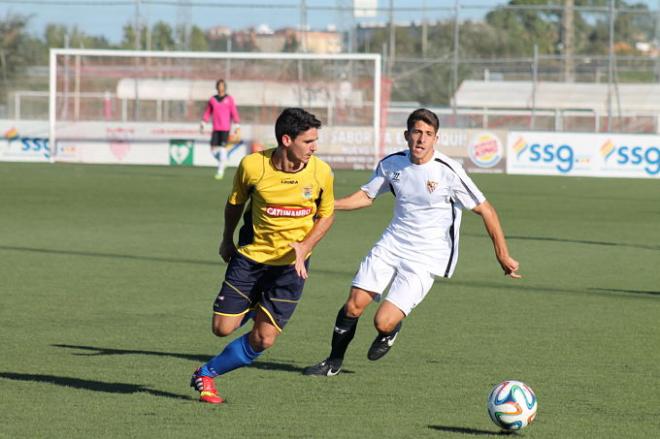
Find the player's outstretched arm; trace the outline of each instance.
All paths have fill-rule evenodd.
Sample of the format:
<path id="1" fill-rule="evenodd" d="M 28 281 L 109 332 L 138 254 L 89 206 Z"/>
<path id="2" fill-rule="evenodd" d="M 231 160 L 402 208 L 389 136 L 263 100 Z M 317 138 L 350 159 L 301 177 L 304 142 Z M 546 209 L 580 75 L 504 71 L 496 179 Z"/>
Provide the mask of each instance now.
<path id="1" fill-rule="evenodd" d="M 474 212 L 482 217 L 486 229 L 493 243 L 496 257 L 505 273 L 513 278 L 521 278 L 522 276 L 517 273 L 520 264 L 510 256 L 502 228 L 497 214 L 494 207 L 488 201 L 484 201 L 473 209 Z"/>
<path id="2" fill-rule="evenodd" d="M 220 255 L 225 262 L 229 262 L 231 258 L 236 252 L 236 247 L 233 238 L 234 232 L 240 220 L 245 204 L 235 205 L 227 203 L 225 207 L 224 216 L 224 228 L 219 250 Z"/>
<path id="3" fill-rule="evenodd" d="M 315 222 L 313 227 L 302 241 L 289 244 L 294 250 L 296 255 L 295 268 L 298 275 L 303 279 L 307 279 L 308 275 L 304 263 L 307 257 L 322 238 L 326 235 L 334 221 L 334 214 L 330 216 L 318 218 Z"/>
<path id="4" fill-rule="evenodd" d="M 368 196 L 367 193 L 362 190 L 359 190 L 354 193 L 348 196 L 335 200 L 335 210 L 353 210 L 362 208 L 370 206 L 373 204 L 373 199 Z"/>

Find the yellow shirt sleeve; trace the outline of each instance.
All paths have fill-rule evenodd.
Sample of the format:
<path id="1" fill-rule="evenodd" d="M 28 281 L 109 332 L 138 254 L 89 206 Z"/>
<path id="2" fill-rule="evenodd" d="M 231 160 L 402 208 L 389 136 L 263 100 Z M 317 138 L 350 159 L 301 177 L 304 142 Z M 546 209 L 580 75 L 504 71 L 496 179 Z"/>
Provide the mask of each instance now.
<path id="1" fill-rule="evenodd" d="M 237 171 L 234 177 L 232 190 L 228 198 L 228 203 L 234 205 L 239 205 L 244 204 L 248 201 L 250 184 L 248 173 L 246 171 L 245 157 L 240 163 L 237 169 Z"/>
<path id="2" fill-rule="evenodd" d="M 324 179 L 321 182 L 321 190 L 322 190 L 320 203 L 319 203 L 316 215 L 318 217 L 330 217 L 334 212 L 334 176 L 329 166 L 325 165 Z"/>

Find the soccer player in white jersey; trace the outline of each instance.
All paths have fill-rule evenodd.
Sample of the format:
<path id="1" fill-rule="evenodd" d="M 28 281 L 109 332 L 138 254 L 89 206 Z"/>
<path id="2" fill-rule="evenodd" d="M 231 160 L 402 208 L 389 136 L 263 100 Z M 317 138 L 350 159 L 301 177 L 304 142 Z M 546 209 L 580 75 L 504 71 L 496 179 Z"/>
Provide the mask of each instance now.
<path id="1" fill-rule="evenodd" d="M 304 370 L 304 375 L 334 376 L 340 372 L 345 353 L 355 333 L 358 320 L 369 304 L 380 299 L 389 284 L 387 296 L 380 304 L 374 318 L 374 324 L 378 333 L 368 352 L 369 360 L 377 360 L 387 353 L 397 337 L 402 321 L 426 296 L 436 277 L 451 278 L 457 262 L 459 230 L 462 209 L 469 209 L 482 217 L 486 229 L 494 245 L 495 255 L 505 274 L 513 278 L 521 277 L 517 272 L 520 264 L 510 256 L 502 229 L 496 211 L 458 163 L 433 148 L 438 136 L 439 121 L 434 113 L 426 109 L 419 109 L 410 114 L 404 134 L 409 149 L 388 156 L 380 161 L 370 180 L 355 193 L 335 201 L 335 210 L 352 210 L 371 206 L 375 197 L 390 191 L 395 197 L 393 218 L 378 241 L 363 260 L 353 280 L 348 299 L 340 309 L 336 318 L 329 358 Z"/>

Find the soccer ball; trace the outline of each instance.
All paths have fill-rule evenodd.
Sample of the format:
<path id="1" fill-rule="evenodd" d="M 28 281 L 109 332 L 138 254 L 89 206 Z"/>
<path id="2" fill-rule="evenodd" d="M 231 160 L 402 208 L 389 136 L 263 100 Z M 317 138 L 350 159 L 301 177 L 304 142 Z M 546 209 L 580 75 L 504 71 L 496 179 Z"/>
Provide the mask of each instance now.
<path id="1" fill-rule="evenodd" d="M 505 430 L 519 430 L 532 423 L 536 416 L 537 408 L 537 400 L 536 396 L 531 388 L 522 382 L 513 380 L 507 380 L 496 385 L 492 390 L 488 398 L 488 412 L 493 422 L 498 426 Z"/>

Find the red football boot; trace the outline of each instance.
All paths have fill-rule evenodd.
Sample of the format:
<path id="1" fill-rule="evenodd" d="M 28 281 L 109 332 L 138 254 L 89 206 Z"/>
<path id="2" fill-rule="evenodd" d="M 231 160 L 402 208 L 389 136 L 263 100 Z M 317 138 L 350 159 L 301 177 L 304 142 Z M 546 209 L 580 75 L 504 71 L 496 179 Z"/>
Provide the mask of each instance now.
<path id="1" fill-rule="evenodd" d="M 223 398 L 218 395 L 213 378 L 211 377 L 200 375 L 200 370 L 198 369 L 192 376 L 190 385 L 196 390 L 200 392 L 200 401 L 212 404 L 220 404 L 225 402 Z"/>

